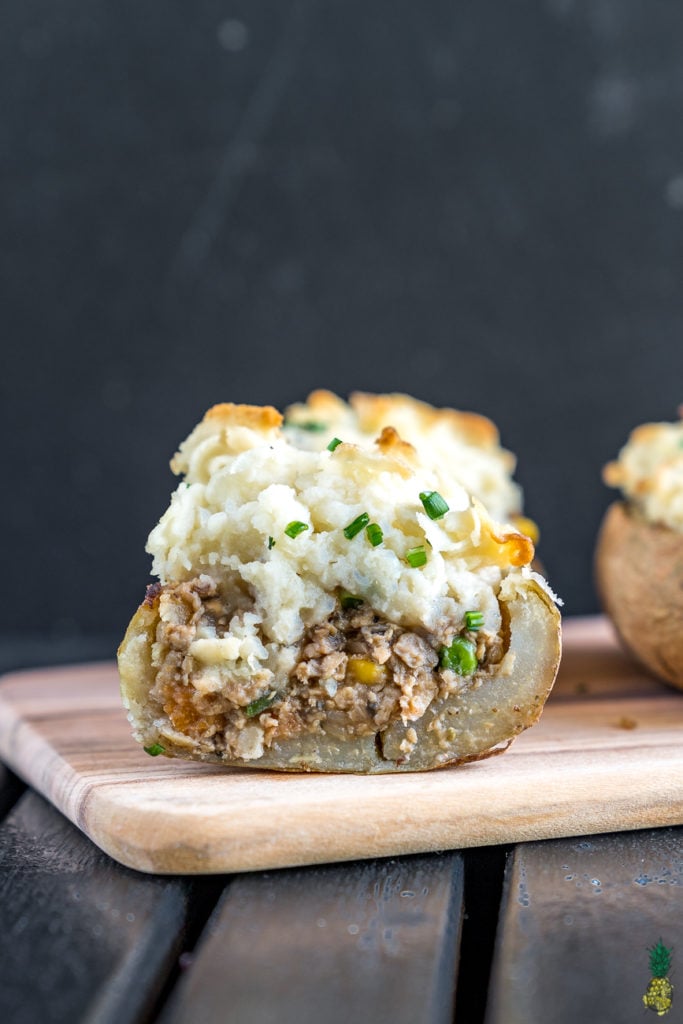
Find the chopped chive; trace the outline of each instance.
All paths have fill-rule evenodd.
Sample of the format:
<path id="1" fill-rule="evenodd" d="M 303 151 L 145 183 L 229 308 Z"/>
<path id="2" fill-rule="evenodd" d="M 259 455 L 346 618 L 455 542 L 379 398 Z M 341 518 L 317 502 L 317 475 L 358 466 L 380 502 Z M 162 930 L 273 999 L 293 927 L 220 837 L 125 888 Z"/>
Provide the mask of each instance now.
<path id="1" fill-rule="evenodd" d="M 277 691 L 273 691 L 261 697 L 254 700 L 245 707 L 244 712 L 247 718 L 255 717 L 268 708 L 273 704 L 277 696 Z"/>
<path id="2" fill-rule="evenodd" d="M 410 549 L 407 551 L 405 556 L 407 561 L 411 567 L 416 568 L 424 566 L 427 562 L 427 554 L 424 546 L 420 545 Z"/>
<path id="3" fill-rule="evenodd" d="M 383 532 L 380 526 L 376 523 L 369 523 L 366 528 L 366 532 L 368 539 L 373 547 L 375 547 L 381 544 L 383 540 Z"/>
<path id="4" fill-rule="evenodd" d="M 335 451 L 335 450 L 342 442 L 340 438 L 334 437 L 327 446 L 327 450 L 331 452 Z"/>
<path id="5" fill-rule="evenodd" d="M 328 429 L 327 424 L 317 421 L 310 421 L 298 422 L 285 420 L 284 425 L 286 427 L 292 427 L 312 432 L 322 432 Z"/>
<path id="6" fill-rule="evenodd" d="M 462 676 L 468 676 L 474 673 L 478 666 L 475 643 L 461 636 L 455 636 L 450 645 L 442 647 L 440 651 L 440 666 L 453 671 Z"/>
<path id="7" fill-rule="evenodd" d="M 292 521 L 285 527 L 284 531 L 286 535 L 293 539 L 303 532 L 309 529 L 308 524 L 298 521 Z"/>
<path id="8" fill-rule="evenodd" d="M 146 753 L 151 756 L 155 757 L 165 752 L 165 747 L 159 743 L 155 743 L 150 746 L 146 746 L 143 748 Z"/>
<path id="9" fill-rule="evenodd" d="M 442 518 L 449 510 L 449 506 L 442 496 L 437 491 L 426 491 L 419 494 L 420 499 L 426 512 L 430 519 L 435 520 Z"/>
<path id="10" fill-rule="evenodd" d="M 363 604 L 363 598 L 352 594 L 349 592 L 342 590 L 339 595 L 340 604 L 343 609 L 353 609 L 357 608 Z"/>
<path id="11" fill-rule="evenodd" d="M 465 627 L 467 630 L 476 631 L 482 627 L 484 620 L 483 612 L 477 611 L 466 611 L 464 617 L 465 623 Z"/>
<path id="12" fill-rule="evenodd" d="M 269 536 L 268 539 L 268 549 L 271 550 L 275 547 L 276 543 L 275 539 L 271 536 Z"/>
<path id="13" fill-rule="evenodd" d="M 343 531 L 345 536 L 349 540 L 351 540 L 367 526 L 369 522 L 369 513 L 364 512 L 345 527 Z"/>

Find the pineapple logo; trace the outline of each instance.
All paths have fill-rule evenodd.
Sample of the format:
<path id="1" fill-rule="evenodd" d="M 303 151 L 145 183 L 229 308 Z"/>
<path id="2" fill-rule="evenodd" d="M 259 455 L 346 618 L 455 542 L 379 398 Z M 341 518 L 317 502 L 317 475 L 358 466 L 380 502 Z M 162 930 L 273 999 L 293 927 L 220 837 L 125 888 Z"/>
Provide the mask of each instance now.
<path id="1" fill-rule="evenodd" d="M 649 949 L 649 961 L 651 977 L 647 990 L 643 997 L 645 1007 L 656 1012 L 659 1017 L 668 1013 L 671 1008 L 673 999 L 673 986 L 668 977 L 670 971 L 672 950 L 667 949 L 660 938 L 658 943 Z"/>

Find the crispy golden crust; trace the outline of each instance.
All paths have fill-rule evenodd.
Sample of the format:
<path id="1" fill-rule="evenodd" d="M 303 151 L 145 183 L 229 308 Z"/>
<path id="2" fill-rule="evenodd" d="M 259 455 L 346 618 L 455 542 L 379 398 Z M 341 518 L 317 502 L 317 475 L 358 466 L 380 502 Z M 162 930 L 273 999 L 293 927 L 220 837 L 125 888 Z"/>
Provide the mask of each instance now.
<path id="1" fill-rule="evenodd" d="M 622 641 L 635 657 L 652 672 L 669 683 L 683 689 L 683 534 L 661 525 L 648 522 L 634 507 L 618 501 L 610 506 L 603 521 L 597 542 L 595 565 L 597 586 L 604 609 L 611 618 Z"/>
<path id="2" fill-rule="evenodd" d="M 609 462 L 603 469 L 602 477 L 607 486 L 621 489 L 624 499 L 637 503 L 641 511 L 650 522 L 661 522 L 671 527 L 683 530 L 683 525 L 677 508 L 683 483 L 683 422 L 674 423 L 662 422 L 641 424 L 632 431 L 625 446 L 621 449 L 618 459 Z"/>
<path id="3" fill-rule="evenodd" d="M 358 391 L 351 394 L 348 405 L 337 395 L 327 390 L 317 389 L 308 396 L 305 406 L 309 412 L 331 422 L 340 422 L 349 415 L 349 407 L 355 412 L 361 431 L 370 434 L 379 433 L 385 425 L 392 425 L 392 419 L 398 414 L 410 413 L 415 419 L 419 429 L 428 432 L 440 423 L 449 426 L 456 435 L 468 443 L 481 448 L 496 448 L 499 444 L 499 433 L 494 423 L 483 415 L 446 408 L 438 408 L 404 394 L 372 394 Z"/>
<path id="4" fill-rule="evenodd" d="M 244 426 L 256 430 L 268 431 L 278 427 L 282 424 L 283 420 L 282 414 L 272 406 L 257 406 L 228 403 L 222 403 L 214 406 L 208 410 L 204 417 L 204 422 L 217 423 L 227 426 Z"/>
<path id="5" fill-rule="evenodd" d="M 311 392 L 306 401 L 306 404 L 311 411 L 334 418 L 338 416 L 343 416 L 347 409 L 346 403 L 341 398 L 330 391 L 321 389 Z"/>
<path id="6" fill-rule="evenodd" d="M 612 461 L 605 465 L 602 471 L 602 477 L 603 481 L 607 486 L 614 487 L 620 487 L 624 480 L 624 476 L 622 468 L 618 462 Z"/>
<path id="7" fill-rule="evenodd" d="M 375 442 L 382 453 L 396 458 L 400 461 L 404 461 L 414 468 L 417 463 L 417 453 L 415 448 L 410 443 L 403 441 L 396 430 L 392 427 L 385 427 Z"/>
<path id="8" fill-rule="evenodd" d="M 238 451 L 250 447 L 254 441 L 249 439 L 256 435 L 263 439 L 276 434 L 282 425 L 283 417 L 272 405 L 263 407 L 230 403 L 221 403 L 209 409 L 202 419 L 172 458 L 170 465 L 173 472 L 178 475 L 188 472 L 195 452 L 203 445 L 211 443 L 218 449 L 223 446 L 225 450 Z"/>
<path id="9" fill-rule="evenodd" d="M 456 433 L 470 443 L 483 448 L 496 447 L 499 442 L 498 430 L 490 420 L 478 414 L 458 411 L 448 408 L 437 409 L 429 404 L 402 394 L 375 395 L 362 392 L 353 392 L 349 399 L 349 404 L 357 413 L 361 429 L 369 433 L 379 430 L 385 424 L 390 423 L 397 412 L 408 411 L 414 415 L 422 430 L 428 431 L 440 423 L 448 424 Z"/>

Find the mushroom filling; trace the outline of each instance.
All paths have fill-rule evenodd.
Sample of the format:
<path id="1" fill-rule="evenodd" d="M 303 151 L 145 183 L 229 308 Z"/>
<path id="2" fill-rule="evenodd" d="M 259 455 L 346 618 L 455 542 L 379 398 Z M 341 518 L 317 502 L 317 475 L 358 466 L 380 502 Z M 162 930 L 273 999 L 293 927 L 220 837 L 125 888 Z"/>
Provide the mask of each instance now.
<path id="1" fill-rule="evenodd" d="M 175 739 L 185 735 L 207 752 L 250 760 L 259 758 L 266 748 L 304 733 L 323 733 L 343 741 L 382 732 L 400 718 L 405 726 L 420 719 L 432 701 L 481 685 L 486 674 L 496 670 L 505 652 L 502 638 L 481 628 L 468 628 L 469 620 L 445 624 L 439 635 L 420 628 L 407 629 L 385 619 L 356 597 L 341 594 L 330 618 L 308 628 L 296 646 L 279 648 L 262 635 L 248 595 L 238 592 L 227 594 L 210 577 L 202 576 L 183 583 L 149 588 L 148 604 L 158 603 L 159 616 L 152 656 L 157 678 L 150 695 L 158 708 L 158 718 L 169 722 Z M 466 645 L 470 660 L 463 665 L 453 661 L 458 646 Z"/>

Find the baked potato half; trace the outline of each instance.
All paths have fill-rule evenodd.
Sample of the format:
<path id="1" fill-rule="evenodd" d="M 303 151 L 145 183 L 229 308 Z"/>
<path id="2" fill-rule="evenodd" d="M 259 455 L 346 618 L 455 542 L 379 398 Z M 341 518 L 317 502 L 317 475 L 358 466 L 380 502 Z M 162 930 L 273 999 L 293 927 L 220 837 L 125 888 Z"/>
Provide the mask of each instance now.
<path id="1" fill-rule="evenodd" d="M 153 696 L 157 674 L 150 655 L 159 627 L 159 595 L 142 604 L 133 618 L 119 650 L 119 667 L 123 700 L 136 733 L 148 752 L 232 766 L 295 771 L 377 773 L 423 770 L 482 759 L 505 750 L 518 734 L 537 722 L 557 674 L 561 650 L 560 614 L 548 592 L 533 578 L 520 578 L 510 596 L 501 601 L 505 640 L 497 652 L 497 661 L 466 679 L 451 692 L 434 698 L 418 720 L 405 723 L 397 716 L 383 729 L 372 728 L 370 717 L 361 722 L 356 704 L 350 710 L 355 718 L 342 722 L 332 700 L 328 700 L 330 718 L 318 715 L 311 730 L 304 727 L 287 739 L 276 739 L 255 758 L 243 759 L 227 752 L 219 753 L 202 743 L 196 730 L 184 734 L 173 726 L 173 709 L 166 700 L 166 708 Z M 277 700 L 249 719 L 256 726 L 278 712 L 277 704 L 289 695 L 281 691 Z M 378 686 L 357 682 L 367 703 L 377 702 Z M 391 684 L 385 676 L 380 682 L 381 690 Z M 207 718 L 199 726 L 207 731 Z"/>
<path id="2" fill-rule="evenodd" d="M 683 689 L 683 534 L 662 524 L 649 522 L 634 504 L 615 502 L 607 509 L 598 538 L 595 560 L 596 583 L 602 605 L 626 648 L 650 671 L 667 682 Z"/>
<path id="3" fill-rule="evenodd" d="M 683 420 L 676 423 L 646 423 L 634 429 L 617 459 L 604 467 L 603 476 L 606 485 L 621 489 L 623 499 L 608 507 L 598 535 L 595 556 L 595 571 L 598 594 L 624 645 L 645 667 L 668 683 L 683 689 Z"/>

